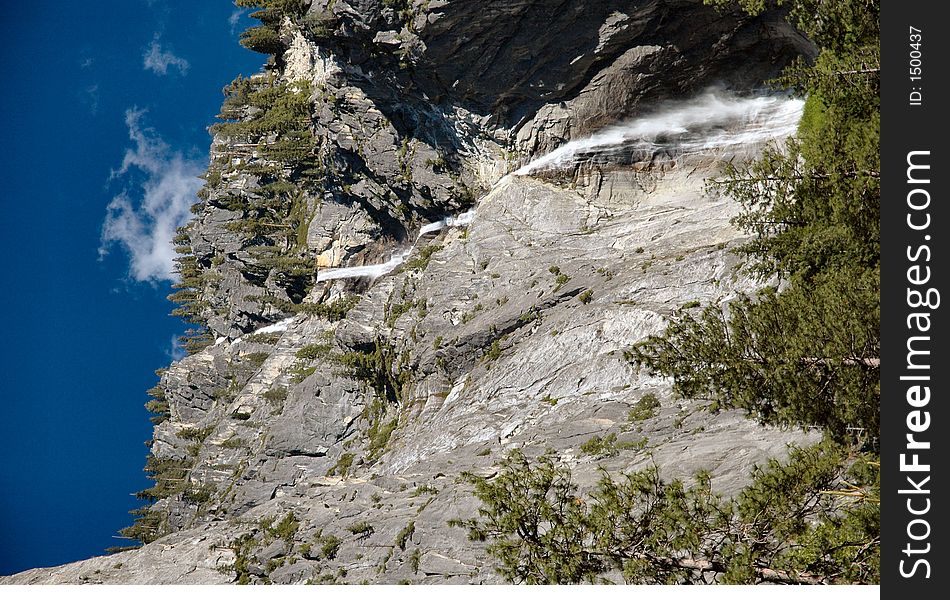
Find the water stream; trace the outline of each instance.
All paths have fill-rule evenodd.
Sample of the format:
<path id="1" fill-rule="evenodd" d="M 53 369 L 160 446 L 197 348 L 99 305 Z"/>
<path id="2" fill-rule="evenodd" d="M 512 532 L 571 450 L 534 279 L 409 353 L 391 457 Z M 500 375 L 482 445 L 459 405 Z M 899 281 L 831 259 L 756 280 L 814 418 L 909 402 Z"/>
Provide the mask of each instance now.
<path id="1" fill-rule="evenodd" d="M 711 90 L 691 100 L 671 103 L 662 109 L 640 118 L 606 128 L 582 139 L 573 140 L 551 152 L 534 160 L 515 171 L 513 175 L 526 176 L 547 170 L 568 167 L 593 156 L 605 158 L 634 150 L 653 151 L 664 149 L 676 154 L 686 154 L 726 150 L 785 138 L 796 133 L 804 105 L 804 100 L 778 96 L 740 97 L 721 91 Z M 451 227 L 469 225 L 476 215 L 473 210 L 423 225 L 410 248 L 393 254 L 389 260 L 380 264 L 351 267 L 323 269 L 318 272 L 317 282 L 360 277 L 378 278 L 391 272 L 405 262 L 423 236 Z"/>
<path id="2" fill-rule="evenodd" d="M 634 150 L 654 151 L 667 150 L 676 154 L 688 154 L 757 144 L 775 139 L 783 139 L 795 133 L 801 116 L 804 100 L 778 96 L 740 97 L 719 91 L 709 91 L 689 101 L 677 102 L 646 116 L 608 127 L 582 139 L 573 140 L 515 170 L 516 175 L 529 175 L 545 170 L 569 167 L 588 157 L 609 155 Z"/>

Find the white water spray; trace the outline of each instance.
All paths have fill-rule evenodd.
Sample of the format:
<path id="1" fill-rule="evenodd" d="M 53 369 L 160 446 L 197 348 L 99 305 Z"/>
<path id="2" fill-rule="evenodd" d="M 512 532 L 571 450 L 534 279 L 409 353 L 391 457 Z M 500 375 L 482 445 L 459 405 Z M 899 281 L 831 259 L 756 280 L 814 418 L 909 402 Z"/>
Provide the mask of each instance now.
<path id="1" fill-rule="evenodd" d="M 376 278 L 389 273 L 405 262 L 423 236 L 450 227 L 469 225 L 475 217 L 474 209 L 455 216 L 450 216 L 444 219 L 424 225 L 420 229 L 415 241 L 409 249 L 393 255 L 389 261 L 380 264 L 319 270 L 317 276 L 317 282 L 341 279 L 365 277 Z"/>
<path id="2" fill-rule="evenodd" d="M 276 323 L 262 327 L 252 333 L 256 335 L 260 334 L 277 333 L 286 331 L 289 326 L 294 319 L 294 317 L 290 317 Z"/>
<path id="3" fill-rule="evenodd" d="M 405 261 L 411 251 L 407 250 L 392 256 L 390 260 L 381 264 L 319 270 L 317 277 L 317 283 L 331 280 L 364 277 L 376 278 L 389 273 L 394 270 Z"/>
<path id="4" fill-rule="evenodd" d="M 448 227 L 463 226 L 470 224 L 474 218 L 475 214 L 474 209 L 455 216 L 450 216 L 442 220 L 427 224 L 421 227 L 416 241 L 424 235 L 438 231 Z"/>
<path id="5" fill-rule="evenodd" d="M 528 175 L 544 170 L 568 167 L 579 162 L 585 157 L 610 155 L 633 150 L 652 151 L 665 149 L 681 154 L 687 154 L 756 144 L 775 139 L 783 139 L 795 133 L 803 110 L 804 100 L 772 96 L 742 98 L 716 91 L 710 91 L 698 97 L 628 122 L 606 128 L 588 137 L 570 142 L 516 170 L 515 175 Z"/>
<path id="6" fill-rule="evenodd" d="M 253 331 L 252 335 L 279 333 L 286 331 L 293 321 L 295 317 L 289 317 L 278 322 L 267 325 Z M 231 347 L 243 342 L 243 335 L 231 341 Z M 226 341 L 227 338 L 223 337 L 219 337 L 214 344 L 216 346 Z"/>

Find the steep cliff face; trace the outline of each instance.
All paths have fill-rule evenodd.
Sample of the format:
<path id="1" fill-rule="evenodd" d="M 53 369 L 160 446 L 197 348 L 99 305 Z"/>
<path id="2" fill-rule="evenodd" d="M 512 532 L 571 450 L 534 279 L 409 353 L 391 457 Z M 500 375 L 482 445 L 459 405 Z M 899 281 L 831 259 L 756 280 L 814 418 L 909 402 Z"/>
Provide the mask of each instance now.
<path id="1" fill-rule="evenodd" d="M 434 582 L 471 583 L 500 581 L 482 545 L 446 522 L 474 514 L 476 502 L 456 477 L 462 470 L 485 474 L 511 448 L 535 455 L 552 447 L 583 487 L 595 481 L 599 467 L 615 473 L 653 462 L 669 477 L 709 469 L 716 489 L 729 495 L 746 482 L 750 467 L 808 435 L 765 428 L 733 412 L 706 413 L 700 403 L 673 397 L 668 382 L 636 371 L 622 351 L 660 328 L 670 312 L 725 300 L 754 286 L 736 268 L 735 203 L 705 187 L 724 162 L 752 157 L 763 143 L 787 133 L 748 111 L 719 123 L 714 103 L 689 109 L 702 118 L 654 133 L 647 145 L 627 138 L 514 174 L 532 159 L 611 124 L 675 109 L 713 85 L 746 96 L 811 46 L 775 12 L 754 18 L 719 12 L 692 1 L 458 0 L 318 0 L 298 14 L 280 16 L 280 52 L 260 75 L 233 83 L 214 134 L 208 180 L 193 221 L 180 236 L 182 314 L 201 325 L 190 346 L 193 353 L 164 371 L 152 406 L 159 414 L 152 445 L 153 501 L 131 533 L 150 543 L 138 550 L 14 576 L 15 582 Z M 406 260 L 381 277 L 333 278 L 336 268 L 383 263 L 395 256 Z M 594 436 L 614 440 L 608 452 L 585 452 L 580 447 Z"/>

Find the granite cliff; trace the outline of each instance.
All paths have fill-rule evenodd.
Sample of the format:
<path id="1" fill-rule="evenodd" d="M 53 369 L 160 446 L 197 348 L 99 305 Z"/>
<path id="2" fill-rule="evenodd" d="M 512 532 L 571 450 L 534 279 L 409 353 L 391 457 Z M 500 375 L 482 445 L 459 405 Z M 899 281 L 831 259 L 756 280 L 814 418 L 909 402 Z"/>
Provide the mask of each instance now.
<path id="1" fill-rule="evenodd" d="M 700 402 L 673 396 L 669 381 L 636 370 L 623 349 L 662 328 L 666 316 L 755 289 L 730 251 L 744 239 L 730 223 L 739 206 L 705 184 L 728 162 L 753 158 L 764 144 L 795 131 L 796 109 L 787 99 L 763 98 L 763 84 L 797 56 L 814 54 L 814 47 L 775 11 L 752 17 L 686 0 L 316 0 L 260 16 L 267 30 L 248 42 L 274 55 L 260 73 L 231 85 L 213 136 L 209 172 L 192 222 L 179 234 L 181 314 L 196 325 L 188 343 L 191 354 L 163 371 L 149 407 L 157 414 L 149 466 L 157 485 L 142 494 L 150 503 L 127 533 L 147 543 L 138 549 L 11 577 L 13 583 L 397 583 L 501 583 L 483 546 L 446 522 L 473 515 L 478 503 L 456 477 L 463 471 L 490 474 L 499 458 L 515 447 L 530 455 L 552 447 L 582 486 L 592 484 L 602 468 L 615 473 L 653 463 L 671 477 L 708 469 L 715 488 L 727 496 L 746 484 L 751 467 L 814 435 L 762 426 L 733 411 L 708 412 Z M 529 168 L 535 158 L 623 123 L 635 131 L 649 121 L 648 137 L 620 133 Z M 340 269 L 388 263 L 375 277 L 340 277 Z"/>

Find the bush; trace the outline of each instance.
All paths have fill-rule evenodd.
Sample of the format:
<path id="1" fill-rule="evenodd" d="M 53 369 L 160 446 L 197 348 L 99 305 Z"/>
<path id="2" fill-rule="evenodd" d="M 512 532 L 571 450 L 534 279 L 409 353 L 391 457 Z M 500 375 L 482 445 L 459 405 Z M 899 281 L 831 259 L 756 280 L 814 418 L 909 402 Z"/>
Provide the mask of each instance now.
<path id="1" fill-rule="evenodd" d="M 336 464 L 327 471 L 327 476 L 332 476 L 336 475 L 345 478 L 353 464 L 355 457 L 355 455 L 351 453 L 344 453 L 339 458 Z"/>
<path id="2" fill-rule="evenodd" d="M 347 531 L 362 538 L 368 537 L 374 533 L 374 527 L 369 522 L 364 520 L 353 524 L 347 527 Z"/>
<path id="3" fill-rule="evenodd" d="M 264 54 L 275 55 L 279 55 L 284 51 L 285 47 L 281 40 L 277 30 L 270 26 L 266 25 L 260 25 L 248 29 L 241 34 L 239 42 L 244 47 L 250 50 Z"/>
<path id="4" fill-rule="evenodd" d="M 335 558 L 342 543 L 342 540 L 332 534 L 327 536 L 318 535 L 318 541 L 321 545 L 321 553 L 323 557 L 329 560 Z"/>
<path id="5" fill-rule="evenodd" d="M 275 387 L 266 391 L 261 395 L 264 399 L 273 404 L 280 404 L 284 402 L 288 395 L 288 390 L 284 387 Z"/>
<path id="6" fill-rule="evenodd" d="M 437 244 L 430 244 L 421 249 L 418 256 L 411 259 L 405 262 L 405 266 L 407 269 L 425 271 L 429 265 L 432 255 L 442 249 L 442 246 Z"/>
<path id="7" fill-rule="evenodd" d="M 660 402 L 655 394 L 651 393 L 647 393 L 638 400 L 628 414 L 628 421 L 633 422 L 639 422 L 656 416 L 656 409 L 660 407 Z"/>
<path id="8" fill-rule="evenodd" d="M 852 468 L 846 449 L 826 442 L 806 449 L 793 449 L 787 462 L 772 460 L 764 467 L 753 470 L 753 482 L 734 499 L 724 499 L 712 492 L 708 473 L 698 473 L 693 482 L 664 481 L 655 467 L 614 477 L 604 474 L 592 492 L 581 496 L 568 468 L 557 463 L 551 451 L 532 463 L 517 450 L 507 457 L 490 479 L 463 473 L 481 504 L 476 519 L 450 521 L 450 525 L 467 528 L 471 541 L 488 541 L 488 554 L 498 561 L 498 570 L 508 582 L 536 584 L 601 583 L 606 573 L 620 571 L 627 583 L 650 584 L 717 583 L 877 583 L 879 567 L 879 469 L 861 455 Z"/>
<path id="9" fill-rule="evenodd" d="M 407 543 L 411 538 L 415 531 L 415 521 L 409 521 L 407 525 L 399 532 L 394 540 L 394 544 L 404 551 Z"/>

